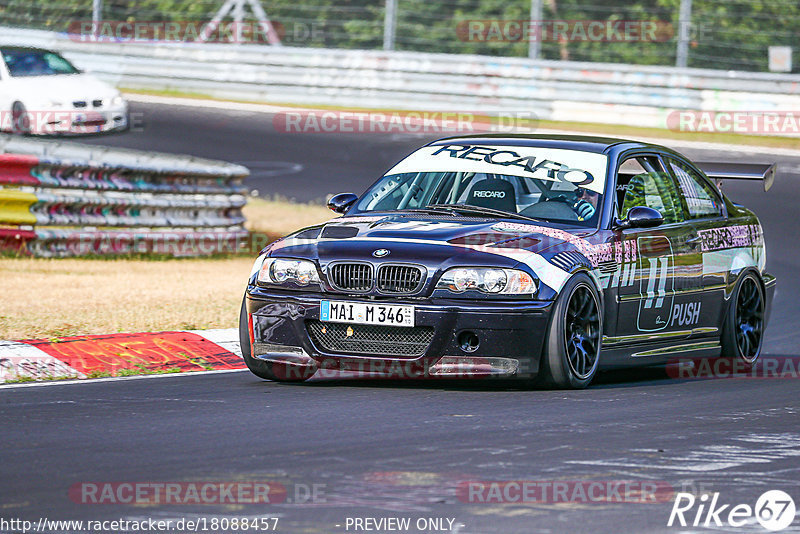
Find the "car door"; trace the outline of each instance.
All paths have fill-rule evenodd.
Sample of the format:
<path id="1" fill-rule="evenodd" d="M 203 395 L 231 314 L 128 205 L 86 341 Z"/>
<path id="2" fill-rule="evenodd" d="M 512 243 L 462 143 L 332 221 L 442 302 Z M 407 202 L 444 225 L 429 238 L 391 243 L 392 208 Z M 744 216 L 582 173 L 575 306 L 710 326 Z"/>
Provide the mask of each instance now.
<path id="1" fill-rule="evenodd" d="M 691 325 L 698 335 L 717 334 L 720 313 L 723 305 L 727 279 L 731 264 L 729 251 L 705 251 L 700 237 L 727 225 L 724 204 L 714 185 L 689 163 L 675 157 L 664 157 L 667 166 L 675 178 L 685 206 L 687 224 L 691 224 L 694 233 L 697 237 L 691 242 L 695 253 L 699 256 L 702 291 L 696 293 L 686 302 L 696 302 L 700 309 Z"/>
<path id="2" fill-rule="evenodd" d="M 618 289 L 618 317 L 615 335 L 618 343 L 684 338 L 690 336 L 696 306 L 685 299 L 685 295 L 701 289 L 701 261 L 694 247 L 695 234 L 691 226 L 686 224 L 683 205 L 673 176 L 665 169 L 663 160 L 656 154 L 640 154 L 623 159 L 617 170 L 617 206 L 619 219 L 624 219 L 633 206 L 645 206 L 658 210 L 664 218 L 663 224 L 654 228 L 631 228 L 618 231 L 616 238 L 618 245 L 629 253 L 630 261 L 619 266 Z"/>

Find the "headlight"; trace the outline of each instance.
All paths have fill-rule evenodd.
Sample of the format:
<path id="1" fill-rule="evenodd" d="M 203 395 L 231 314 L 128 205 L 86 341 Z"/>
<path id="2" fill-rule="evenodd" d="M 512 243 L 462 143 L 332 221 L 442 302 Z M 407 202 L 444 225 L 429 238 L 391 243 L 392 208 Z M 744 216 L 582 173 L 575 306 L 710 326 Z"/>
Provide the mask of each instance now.
<path id="1" fill-rule="evenodd" d="M 536 283 L 532 276 L 522 270 L 511 269 L 467 267 L 468 268 L 459 267 L 450 269 L 443 274 L 437 285 L 437 289 L 445 289 L 459 293 L 469 290 L 475 290 L 490 294 L 531 294 L 536 292 L 537 288 Z"/>
<path id="2" fill-rule="evenodd" d="M 266 258 L 261 266 L 258 276 L 258 281 L 264 283 L 278 284 L 293 283 L 302 286 L 320 282 L 316 266 L 313 262 L 306 260 L 285 259 L 277 258 Z"/>
<path id="3" fill-rule="evenodd" d="M 121 105 L 125 102 L 122 96 L 121 95 L 117 95 L 111 99 L 110 104 L 113 106 L 117 106 Z"/>

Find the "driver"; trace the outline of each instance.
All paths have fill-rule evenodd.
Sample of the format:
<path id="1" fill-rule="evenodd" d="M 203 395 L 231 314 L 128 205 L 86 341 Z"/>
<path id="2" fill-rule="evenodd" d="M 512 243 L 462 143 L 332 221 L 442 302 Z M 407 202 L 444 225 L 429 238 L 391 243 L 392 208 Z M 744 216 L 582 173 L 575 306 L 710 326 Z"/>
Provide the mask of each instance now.
<path id="1" fill-rule="evenodd" d="M 578 188 L 576 191 L 576 200 L 572 207 L 581 222 L 591 219 L 596 212 L 599 199 L 599 194 L 588 189 Z"/>

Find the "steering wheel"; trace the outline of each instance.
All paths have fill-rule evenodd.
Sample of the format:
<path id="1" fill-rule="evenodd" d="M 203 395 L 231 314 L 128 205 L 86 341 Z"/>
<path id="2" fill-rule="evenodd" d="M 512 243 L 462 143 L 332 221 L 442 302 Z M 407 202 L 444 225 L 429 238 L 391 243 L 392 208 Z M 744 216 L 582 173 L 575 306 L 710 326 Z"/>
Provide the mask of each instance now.
<path id="1" fill-rule="evenodd" d="M 544 219 L 557 219 L 571 221 L 578 221 L 578 216 L 573 207 L 575 201 L 569 199 L 567 195 L 561 194 L 550 196 L 543 194 L 541 200 L 524 209 L 521 214 L 530 217 Z"/>
<path id="2" fill-rule="evenodd" d="M 566 203 L 571 205 L 573 201 L 567 198 L 567 195 L 560 193 L 552 196 L 548 194 L 542 193 L 542 201 L 547 202 L 561 202 Z"/>

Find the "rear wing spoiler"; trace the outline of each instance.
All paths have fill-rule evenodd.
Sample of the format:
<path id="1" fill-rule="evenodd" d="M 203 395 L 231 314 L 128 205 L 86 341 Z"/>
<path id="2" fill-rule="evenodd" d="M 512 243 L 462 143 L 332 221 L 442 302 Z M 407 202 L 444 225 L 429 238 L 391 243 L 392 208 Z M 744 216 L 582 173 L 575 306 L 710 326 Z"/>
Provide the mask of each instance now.
<path id="1" fill-rule="evenodd" d="M 773 184 L 776 172 L 776 164 L 725 163 L 715 163 L 709 162 L 701 163 L 699 162 L 695 164 L 711 179 L 715 181 L 718 187 L 721 187 L 722 180 L 730 179 L 743 180 L 759 180 L 763 182 L 763 188 L 765 192 L 769 190 Z"/>

